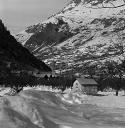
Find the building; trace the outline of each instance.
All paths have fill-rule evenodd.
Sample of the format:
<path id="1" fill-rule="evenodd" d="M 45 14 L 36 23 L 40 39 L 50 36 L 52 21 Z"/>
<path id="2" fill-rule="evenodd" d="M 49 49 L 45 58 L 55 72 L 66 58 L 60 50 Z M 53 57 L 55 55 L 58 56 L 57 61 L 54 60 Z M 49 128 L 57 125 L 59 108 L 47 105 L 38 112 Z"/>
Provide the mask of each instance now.
<path id="1" fill-rule="evenodd" d="M 79 78 L 78 77 L 74 83 L 73 82 L 73 87 L 72 91 L 75 92 L 79 91 L 78 92 L 80 91 L 85 94 L 91 95 L 92 93 L 92 95 L 97 93 L 97 86 L 98 86 L 97 82 L 93 79 Z"/>

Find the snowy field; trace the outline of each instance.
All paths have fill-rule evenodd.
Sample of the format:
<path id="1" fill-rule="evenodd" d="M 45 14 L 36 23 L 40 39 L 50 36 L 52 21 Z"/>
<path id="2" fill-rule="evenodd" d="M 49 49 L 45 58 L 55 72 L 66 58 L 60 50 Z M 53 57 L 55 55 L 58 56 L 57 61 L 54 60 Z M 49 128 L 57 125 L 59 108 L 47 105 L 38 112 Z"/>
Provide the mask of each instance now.
<path id="1" fill-rule="evenodd" d="M 67 89 L 62 94 L 61 90 L 53 90 L 52 88 L 46 87 L 39 87 L 33 88 L 27 87 L 21 92 L 15 96 L 8 96 L 4 94 L 8 92 L 9 92 L 9 88 L 1 88 L 0 91 L 0 128 L 124 128 L 125 126 L 125 99 L 124 92 L 120 92 L 120 94 L 118 97 L 114 95 L 116 93 L 114 92 L 99 92 L 99 96 L 91 96 L 83 95 L 79 93 L 76 94 L 71 92 L 71 89 Z"/>

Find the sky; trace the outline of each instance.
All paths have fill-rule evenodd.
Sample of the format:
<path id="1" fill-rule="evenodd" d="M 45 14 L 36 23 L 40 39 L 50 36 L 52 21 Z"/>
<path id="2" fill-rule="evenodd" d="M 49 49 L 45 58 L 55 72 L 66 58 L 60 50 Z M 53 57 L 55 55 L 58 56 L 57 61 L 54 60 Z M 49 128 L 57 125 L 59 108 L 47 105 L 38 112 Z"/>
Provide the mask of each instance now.
<path id="1" fill-rule="evenodd" d="M 27 27 L 29 26 L 40 22 L 43 21 L 53 14 L 54 14 L 62 9 L 70 0 L 0 0 L 0 18 L 1 18 L 3 22 L 11 32 L 11 33 L 15 34 L 23 30 Z"/>

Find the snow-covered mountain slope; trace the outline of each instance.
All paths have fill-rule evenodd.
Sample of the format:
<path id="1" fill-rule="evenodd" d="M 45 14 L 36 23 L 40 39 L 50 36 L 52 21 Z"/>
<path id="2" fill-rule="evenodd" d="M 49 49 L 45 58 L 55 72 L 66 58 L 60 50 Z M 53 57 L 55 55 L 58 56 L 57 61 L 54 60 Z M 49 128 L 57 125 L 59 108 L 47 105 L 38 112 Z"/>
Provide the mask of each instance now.
<path id="1" fill-rule="evenodd" d="M 71 67 L 77 68 L 82 67 L 84 63 L 103 63 L 108 59 L 112 59 L 118 61 L 124 58 L 123 55 L 124 50 L 125 32 L 125 5 L 124 0 L 72 0 L 63 10 L 56 14 L 52 16 L 45 21 L 29 27 L 22 33 L 20 33 L 15 37 L 36 56 L 41 59 L 44 59 L 45 62 L 51 65 L 54 63 L 56 65 L 56 69 L 60 69 L 60 64 L 65 65 L 70 71 Z M 66 64 L 67 61 L 67 66 Z M 64 67 L 65 70 L 65 66 Z"/>

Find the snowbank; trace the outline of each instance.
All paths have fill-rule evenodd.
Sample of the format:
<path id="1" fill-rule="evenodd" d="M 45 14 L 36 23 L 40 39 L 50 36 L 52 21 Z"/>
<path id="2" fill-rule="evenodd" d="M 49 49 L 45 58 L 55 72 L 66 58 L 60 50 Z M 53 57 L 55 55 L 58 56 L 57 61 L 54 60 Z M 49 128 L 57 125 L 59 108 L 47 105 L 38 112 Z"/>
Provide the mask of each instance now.
<path id="1" fill-rule="evenodd" d="M 31 89 L 43 91 L 58 92 L 61 92 L 61 90 L 56 88 L 54 89 L 53 90 L 52 86 L 39 86 L 33 87 L 27 86 L 26 88 L 25 86 L 23 90 L 27 90 Z"/>
<path id="2" fill-rule="evenodd" d="M 68 93 L 58 94 L 56 95 L 61 98 L 62 101 L 72 104 L 82 104 L 87 96 L 88 95 L 84 95 L 79 93 L 73 93 L 72 92 Z"/>
<path id="3" fill-rule="evenodd" d="M 0 96 L 3 96 L 10 91 L 10 88 L 6 88 L 2 87 L 4 88 L 0 88 Z"/>
<path id="4" fill-rule="evenodd" d="M 0 97 L 0 128 L 101 128 L 124 128 L 125 124 L 125 109 L 120 109 L 99 107 L 95 105 L 85 104 L 71 104 L 62 100 L 62 97 L 66 99 L 77 96 L 76 94 L 67 93 L 63 94 L 61 94 L 53 92 L 30 89 L 31 90 L 26 90 L 22 92 L 15 96 L 8 96 Z M 90 96 L 84 96 L 80 98 L 86 99 Z"/>
<path id="5" fill-rule="evenodd" d="M 65 90 L 62 92 L 61 90 L 57 89 L 52 89 L 52 87 L 48 86 L 39 86 L 35 87 L 24 87 L 24 91 L 29 91 L 27 90 L 33 91 L 33 90 L 46 92 L 55 93 L 55 96 L 59 98 L 60 98 L 60 99 L 63 103 L 76 104 L 90 104 L 99 106 L 103 107 L 118 108 L 125 108 L 125 100 L 124 91 L 120 91 L 119 94 L 119 96 L 115 96 L 115 92 L 98 92 L 97 96 L 86 95 L 79 92 L 75 93 L 72 92 L 71 88 L 69 88 Z M 3 96 L 10 91 L 10 88 L 0 88 L 0 96 Z M 44 102 L 46 102 L 45 100 Z"/>
<path id="6" fill-rule="evenodd" d="M 27 90 L 23 92 L 16 96 L 6 96 L 1 98 L 0 101 L 0 128 L 39 128 L 58 128 L 59 125 L 57 124 L 48 117 L 51 112 L 56 110 L 56 107 L 60 109 L 61 109 L 61 105 L 63 105 L 59 99 L 52 93 L 36 91 L 37 90 Z"/>

